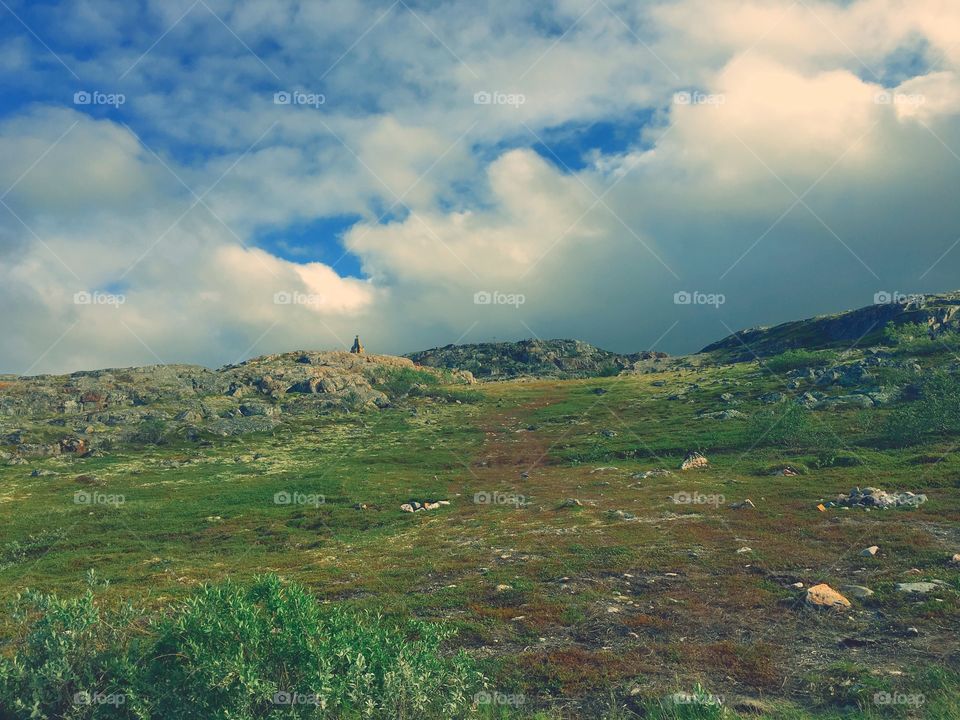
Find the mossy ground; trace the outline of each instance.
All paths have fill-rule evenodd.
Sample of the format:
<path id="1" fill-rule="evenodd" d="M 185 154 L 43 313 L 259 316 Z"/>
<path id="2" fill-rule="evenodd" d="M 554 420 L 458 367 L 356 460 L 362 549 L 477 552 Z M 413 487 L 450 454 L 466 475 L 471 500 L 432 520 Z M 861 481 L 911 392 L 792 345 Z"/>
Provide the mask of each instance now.
<path id="1" fill-rule="evenodd" d="M 503 697 L 524 696 L 523 706 L 490 705 L 490 717 L 718 717 L 716 708 L 699 703 L 663 708 L 657 699 L 699 685 L 745 716 L 791 719 L 855 717 L 960 717 L 957 683 L 960 655 L 960 572 L 947 561 L 960 547 L 960 465 L 951 436 L 908 448 L 889 447 L 878 435 L 886 410 L 815 412 L 801 434 L 772 443 L 756 421 L 700 419 L 699 413 L 730 407 L 719 395 L 731 392 L 745 416 L 770 411 L 770 427 L 779 423 L 787 406 L 760 406 L 758 395 L 783 388 L 781 377 L 748 364 L 584 380 L 505 382 L 417 398 L 379 412 L 288 421 L 273 434 L 113 451 L 103 458 L 54 458 L 0 468 L 0 594 L 7 600 L 26 587 L 68 595 L 83 593 L 91 569 L 101 581 L 100 597 L 159 609 L 200 583 L 272 572 L 303 583 L 323 600 L 450 623 L 460 631 L 456 643 L 481 659 Z M 820 512 L 816 504 L 859 485 L 927 493 L 929 501 L 917 510 Z M 818 613 L 805 608 L 795 584 L 868 585 L 876 593 L 842 613 Z M 897 581 L 944 580 L 945 588 L 926 599 L 911 599 L 893 589 Z M 412 515 L 398 508 L 410 499 L 445 499 L 451 506 Z M 702 450 L 711 459 L 709 468 L 681 473 L 677 468 L 688 450 Z M 77 491 L 124 498 L 122 504 L 77 504 Z M 876 703 L 875 694 L 887 692 L 924 699 L 921 705 Z M 719 498 L 715 504 L 677 504 L 677 492 Z M 313 496 L 311 504 L 276 504 L 277 493 Z M 807 471 L 800 476 L 772 476 L 785 463 Z M 631 476 L 660 467 L 674 474 L 640 479 Z M 520 504 L 474 502 L 485 497 L 520 498 Z M 734 511 L 728 504 L 747 498 L 757 507 Z M 877 544 L 877 557 L 860 557 L 861 548 Z M 29 477 L 32 469 L 55 470 L 57 476 Z M 669 399 L 695 382 L 700 387 L 678 399 Z"/>

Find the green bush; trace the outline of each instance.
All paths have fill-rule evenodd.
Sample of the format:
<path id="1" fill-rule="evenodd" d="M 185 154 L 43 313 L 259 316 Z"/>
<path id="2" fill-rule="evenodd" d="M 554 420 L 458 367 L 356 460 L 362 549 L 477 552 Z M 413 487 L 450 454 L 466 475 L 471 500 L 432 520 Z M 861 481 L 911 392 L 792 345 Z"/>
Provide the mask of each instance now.
<path id="1" fill-rule="evenodd" d="M 136 613 L 128 606 L 104 618 L 96 604 L 90 591 L 71 601 L 31 592 L 18 596 L 12 617 L 22 631 L 14 641 L 15 652 L 11 658 L 0 659 L 0 717 L 32 720 L 122 718 L 144 718 L 144 700 L 134 690 L 138 671 L 128 632 Z"/>
<path id="2" fill-rule="evenodd" d="M 374 387 L 388 395 L 392 399 L 403 397 L 410 394 L 412 390 L 421 386 L 435 386 L 439 384 L 440 380 L 437 375 L 429 371 L 410 368 L 389 368 L 383 367 L 375 370 L 371 373 L 371 381 Z"/>
<path id="3" fill-rule="evenodd" d="M 919 442 L 927 435 L 960 434 L 960 378 L 945 372 L 933 372 L 921 382 L 918 400 L 898 406 L 888 417 L 886 425 L 886 438 L 897 445 L 907 445 Z"/>
<path id="4" fill-rule="evenodd" d="M 752 415 L 746 429 L 745 441 L 760 447 L 769 446 L 793 449 L 821 446 L 829 438 L 829 434 L 821 429 L 812 418 L 811 411 L 799 404 L 791 403 L 783 410 L 769 410 L 758 412 Z"/>
<path id="5" fill-rule="evenodd" d="M 392 621 L 375 614 L 354 612 L 318 603 L 303 587 L 267 575 L 246 586 L 229 583 L 204 587 L 169 613 L 149 621 L 128 608 L 106 615 L 101 613 L 90 593 L 74 601 L 33 594 L 20 598 L 15 615 L 21 630 L 13 644 L 11 659 L 0 660 L 0 717 L 83 720 L 109 717 L 174 720 L 213 718 L 256 720 L 263 718 L 438 718 L 471 716 L 473 694 L 485 681 L 463 652 L 449 658 L 440 649 L 449 632 L 431 623 L 414 620 Z"/>
<path id="6" fill-rule="evenodd" d="M 889 323 L 884 330 L 883 338 L 885 343 L 895 348 L 897 355 L 930 355 L 942 352 L 950 352 L 960 348 L 960 333 L 953 331 L 946 331 L 934 334 L 927 325 L 919 323 L 908 323 L 900 325 Z"/>
<path id="7" fill-rule="evenodd" d="M 764 361 L 765 366 L 773 372 L 779 373 L 806 367 L 822 367 L 833 364 L 837 358 L 836 352 L 828 350 L 811 351 L 799 349 L 797 350 L 789 350 Z"/>

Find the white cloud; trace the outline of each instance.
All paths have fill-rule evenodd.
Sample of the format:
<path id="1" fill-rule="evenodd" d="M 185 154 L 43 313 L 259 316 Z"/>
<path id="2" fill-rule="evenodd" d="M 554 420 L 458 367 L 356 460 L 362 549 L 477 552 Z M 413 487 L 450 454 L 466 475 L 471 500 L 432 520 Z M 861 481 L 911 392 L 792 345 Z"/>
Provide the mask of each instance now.
<path id="1" fill-rule="evenodd" d="M 129 17 L 119 2 L 93 21 L 85 4 L 74 9 L 74 36 L 95 29 L 90 56 L 62 55 L 93 89 L 126 91 L 130 124 L 163 159 L 162 163 L 108 112 L 94 118 L 69 104 L 76 81 L 52 74 L 50 58 L 16 61 L 51 83 L 60 99 L 8 113 L 0 125 L 1 181 L 6 188 L 43 156 L 4 199 L 30 229 L 0 206 L 0 301 L 19 310 L 4 317 L 0 369 L 23 371 L 66 331 L 33 371 L 157 361 L 233 362 L 245 353 L 346 344 L 359 331 L 371 350 L 394 352 L 491 337 L 576 336 L 621 350 L 644 349 L 678 321 L 666 343 L 672 350 L 693 350 L 735 327 L 867 303 L 876 289 L 932 290 L 954 283 L 960 254 L 927 271 L 956 238 L 960 216 L 950 193 L 960 179 L 957 64 L 960 59 L 960 17 L 954 2 L 867 0 L 845 4 L 682 0 L 641 7 L 628 3 L 565 2 L 547 10 L 499 3 L 457 3 L 408 11 L 399 6 L 373 28 L 377 8 L 346 3 L 210 3 L 280 80 L 201 6 L 190 13 L 119 83 L 116 78 L 159 36 L 145 29 L 135 35 L 142 48 L 116 46 Z M 347 278 L 323 263 L 292 263 L 253 246 L 257 233 L 342 214 L 364 218 L 343 239 L 370 279 Z M 626 126 L 642 110 L 654 118 L 624 151 L 596 151 L 585 170 L 567 173 L 529 148 L 554 127 L 605 121 Z M 680 289 L 727 293 L 728 305 L 712 314 L 674 307 L 671 295 Z M 117 286 L 128 298 L 122 307 L 77 307 L 72 292 Z M 271 96 L 278 88 L 325 92 L 328 102 L 319 108 L 277 106 Z M 525 295 L 523 307 L 479 307 L 472 302 L 478 289 Z M 525 95 L 518 107 L 473 104 L 478 90 Z M 158 31 L 168 28 L 190 4 L 152 4 Z M 683 105 L 670 102 L 677 91 L 712 93 L 719 102 Z M 924 101 L 877 103 L 877 95 L 886 91 Z M 300 293 L 304 302 L 276 303 L 277 292 Z"/>

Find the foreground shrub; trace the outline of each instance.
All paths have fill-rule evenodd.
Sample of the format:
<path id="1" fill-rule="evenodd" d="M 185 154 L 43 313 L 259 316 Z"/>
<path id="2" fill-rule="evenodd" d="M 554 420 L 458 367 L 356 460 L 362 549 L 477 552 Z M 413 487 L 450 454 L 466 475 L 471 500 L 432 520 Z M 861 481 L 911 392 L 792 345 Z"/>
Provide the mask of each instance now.
<path id="1" fill-rule="evenodd" d="M 414 620 L 392 621 L 378 615 L 319 604 L 304 588 L 267 575 L 246 586 L 229 583 L 202 588 L 170 613 L 148 622 L 129 609 L 104 617 L 89 593 L 78 600 L 62 600 L 52 596 L 30 595 L 19 599 L 17 618 L 22 625 L 10 660 L 0 661 L 0 718 L 132 718 L 174 720 L 199 718 L 249 720 L 264 718 L 437 718 L 470 716 L 473 694 L 484 682 L 465 653 L 447 658 L 440 650 L 449 633 L 433 624 Z"/>
<path id="2" fill-rule="evenodd" d="M 104 618 L 89 592 L 77 599 L 64 600 L 55 596 L 28 592 L 18 597 L 12 616 L 20 631 L 14 642 L 15 653 L 11 659 L 0 659 L 0 718 L 48 719 L 129 718 L 145 717 L 142 699 L 132 692 L 139 669 L 131 658 L 130 627 L 137 614 L 128 606 Z"/>

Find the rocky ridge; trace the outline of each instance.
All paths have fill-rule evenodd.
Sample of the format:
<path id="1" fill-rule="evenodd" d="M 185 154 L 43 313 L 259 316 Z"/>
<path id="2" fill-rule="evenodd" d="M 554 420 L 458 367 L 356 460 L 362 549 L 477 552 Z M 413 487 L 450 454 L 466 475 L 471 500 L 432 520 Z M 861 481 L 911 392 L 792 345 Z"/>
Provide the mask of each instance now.
<path id="1" fill-rule="evenodd" d="M 514 342 L 487 343 L 445 346 L 410 354 L 406 357 L 423 366 L 470 371 L 478 380 L 499 380 L 523 377 L 540 377 L 560 379 L 593 377 L 609 374 L 614 375 L 624 370 L 631 370 L 644 361 L 654 362 L 669 357 L 664 353 L 650 351 L 627 354 L 614 353 L 577 340 L 533 340 Z"/>

